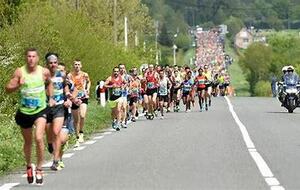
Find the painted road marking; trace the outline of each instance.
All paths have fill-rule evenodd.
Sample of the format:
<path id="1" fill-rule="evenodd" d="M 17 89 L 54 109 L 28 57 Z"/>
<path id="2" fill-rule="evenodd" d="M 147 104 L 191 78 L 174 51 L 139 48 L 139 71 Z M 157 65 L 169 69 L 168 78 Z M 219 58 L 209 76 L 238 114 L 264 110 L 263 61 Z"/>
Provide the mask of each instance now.
<path id="1" fill-rule="evenodd" d="M 42 165 L 43 168 L 47 168 L 51 167 L 53 162 L 51 161 L 49 162 L 45 163 L 47 164 Z"/>
<path id="2" fill-rule="evenodd" d="M 83 144 L 87 145 L 91 145 L 97 142 L 98 141 L 93 140 L 95 141 L 88 141 Z"/>
<path id="3" fill-rule="evenodd" d="M 2 185 L 0 188 L 0 190 L 8 190 L 15 186 L 19 185 L 21 183 L 9 183 Z"/>
<path id="4" fill-rule="evenodd" d="M 94 140 L 98 140 L 104 138 L 104 136 L 98 136 L 93 138 Z"/>
<path id="5" fill-rule="evenodd" d="M 63 157 L 61 158 L 70 158 L 75 154 L 73 153 L 66 153 L 68 154 L 63 154 Z"/>
<path id="6" fill-rule="evenodd" d="M 108 135 L 112 134 L 112 132 L 104 132 L 103 135 Z"/>
<path id="7" fill-rule="evenodd" d="M 228 97 L 224 97 L 227 102 L 230 111 L 242 134 L 245 143 L 251 156 L 255 162 L 260 172 L 264 178 L 271 190 L 282 190 L 286 189 L 282 186 L 280 186 L 280 182 L 275 178 L 271 170 L 265 161 L 260 154 L 256 149 L 254 144 L 250 137 L 250 136 L 246 128 L 242 122 L 241 122 L 233 108 L 233 106 L 231 102 Z"/>
<path id="8" fill-rule="evenodd" d="M 82 150 L 86 148 L 86 146 L 80 146 L 78 147 L 73 149 L 74 151 L 78 151 Z"/>

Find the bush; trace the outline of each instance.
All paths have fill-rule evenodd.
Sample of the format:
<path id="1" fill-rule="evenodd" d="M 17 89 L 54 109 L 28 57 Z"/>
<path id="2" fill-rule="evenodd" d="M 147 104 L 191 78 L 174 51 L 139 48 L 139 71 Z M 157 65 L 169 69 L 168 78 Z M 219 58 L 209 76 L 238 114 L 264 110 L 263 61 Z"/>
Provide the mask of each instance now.
<path id="1" fill-rule="evenodd" d="M 266 97 L 270 97 L 272 93 L 271 87 L 271 83 L 267 81 L 260 81 L 256 83 L 254 90 L 254 94 L 255 96 Z"/>

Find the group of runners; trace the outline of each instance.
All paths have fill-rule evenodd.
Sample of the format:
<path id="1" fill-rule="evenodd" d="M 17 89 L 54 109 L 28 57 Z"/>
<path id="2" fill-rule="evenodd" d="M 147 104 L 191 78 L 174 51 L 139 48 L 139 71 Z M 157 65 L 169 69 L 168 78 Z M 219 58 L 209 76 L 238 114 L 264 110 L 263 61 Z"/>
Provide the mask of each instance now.
<path id="1" fill-rule="evenodd" d="M 26 64 L 16 69 L 12 77 L 6 86 L 6 91 L 9 93 L 17 91 L 20 93 L 19 108 L 15 117 L 16 123 L 21 127 L 21 131 L 24 141 L 24 147 L 23 147 L 26 163 L 26 170 L 28 183 L 35 183 L 39 185 L 43 184 L 43 174 L 42 167 L 44 160 L 44 135 L 47 134 L 48 150 L 53 155 L 53 163 L 50 168 L 53 170 L 59 170 L 64 167 L 64 163 L 62 162 L 63 148 L 67 141 L 70 133 L 75 130 L 76 138 L 76 142 L 75 146 L 79 146 L 84 140 L 83 132 L 91 83 L 88 74 L 80 70 L 82 66 L 80 59 L 74 60 L 72 72 L 67 73 L 64 64 L 59 63 L 59 56 L 55 53 L 47 53 L 45 57 L 45 67 L 39 65 L 39 55 L 37 49 L 33 48 L 28 48 L 25 54 Z M 33 166 L 31 156 L 33 139 L 36 143 L 37 164 L 35 170 Z"/>
<path id="2" fill-rule="evenodd" d="M 16 123 L 21 127 L 21 131 L 24 141 L 23 149 L 26 162 L 26 170 L 28 183 L 43 184 L 43 175 L 42 166 L 44 159 L 44 135 L 47 134 L 48 151 L 53 155 L 53 163 L 50 168 L 55 171 L 64 168 L 62 160 L 64 147 L 68 140 L 70 133 L 75 132 L 76 138 L 75 148 L 84 142 L 84 125 L 87 112 L 87 107 L 90 93 L 91 81 L 88 74 L 82 71 L 82 62 L 78 59 L 74 59 L 71 72 L 67 72 L 64 64 L 60 62 L 58 54 L 49 52 L 45 56 L 46 67 L 39 65 L 39 54 L 36 48 L 28 48 L 25 53 L 26 64 L 16 69 L 6 87 L 6 92 L 10 93 L 18 91 L 20 95 L 19 108 L 15 117 Z M 198 96 L 199 111 L 207 111 L 211 105 L 212 95 L 225 95 L 229 79 L 226 69 L 225 57 L 222 46 L 218 39 L 218 33 L 214 31 L 197 32 L 197 39 L 196 66 L 192 68 L 188 66 L 163 66 L 150 64 L 141 68 L 134 67 L 127 71 L 126 66 L 122 63 L 113 68 L 112 74 L 105 80 L 104 87 L 109 90 L 108 103 L 112 110 L 112 126 L 117 132 L 122 128 L 126 128 L 129 120 L 135 122 L 140 113 L 144 113 L 147 119 L 152 120 L 159 115 L 162 120 L 167 112 L 179 112 L 181 101 L 184 105 L 184 111 L 189 113 L 195 104 L 196 96 Z M 33 140 L 35 140 L 37 161 L 36 169 L 33 168 L 31 156 Z"/>
<path id="3" fill-rule="evenodd" d="M 227 70 L 227 61 L 223 45 L 220 40 L 220 34 L 216 30 L 202 31 L 197 33 L 197 43 L 196 62 L 194 68 L 187 66 L 163 66 L 150 64 L 145 67 L 138 68 L 134 67 L 127 71 L 124 63 L 113 68 L 112 75 L 107 78 L 103 86 L 108 89 L 109 93 L 108 103 L 112 110 L 112 127 L 118 131 L 122 128 L 127 128 L 127 120 L 135 122 L 139 114 L 143 112 L 147 119 L 151 120 L 160 114 L 160 118 L 163 119 L 166 112 L 172 111 L 176 112 L 180 111 L 181 100 L 185 107 L 185 112 L 191 112 L 191 106 L 195 106 L 195 97 L 198 96 L 199 111 L 208 111 L 209 106 L 211 106 L 212 96 L 223 96 L 228 94 L 227 89 L 230 83 L 230 79 Z M 138 111 L 140 107 L 144 111 Z"/>

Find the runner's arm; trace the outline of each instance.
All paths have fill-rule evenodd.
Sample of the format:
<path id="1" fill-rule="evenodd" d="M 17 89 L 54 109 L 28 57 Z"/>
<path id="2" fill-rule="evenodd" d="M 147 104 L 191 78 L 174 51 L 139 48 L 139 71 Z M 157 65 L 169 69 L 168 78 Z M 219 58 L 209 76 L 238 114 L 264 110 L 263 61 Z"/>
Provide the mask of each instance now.
<path id="1" fill-rule="evenodd" d="M 43 74 L 46 87 L 47 91 L 47 95 L 49 96 L 49 106 L 51 107 L 55 105 L 55 100 L 53 98 L 54 92 L 54 88 L 53 83 L 51 79 L 51 75 L 49 69 L 45 68 L 43 68 Z"/>
<path id="2" fill-rule="evenodd" d="M 87 84 L 86 89 L 87 95 L 91 94 L 90 93 L 91 81 L 88 74 L 86 72 L 85 75 Z"/>
<path id="3" fill-rule="evenodd" d="M 114 85 L 110 85 L 111 80 L 111 76 L 107 78 L 104 85 L 105 88 L 112 88 L 113 86 Z"/>
<path id="4" fill-rule="evenodd" d="M 10 80 L 6 86 L 6 88 L 5 88 L 7 93 L 11 93 L 16 91 L 24 82 L 24 79 L 21 78 L 21 72 L 20 68 L 17 68 L 14 73 Z"/>

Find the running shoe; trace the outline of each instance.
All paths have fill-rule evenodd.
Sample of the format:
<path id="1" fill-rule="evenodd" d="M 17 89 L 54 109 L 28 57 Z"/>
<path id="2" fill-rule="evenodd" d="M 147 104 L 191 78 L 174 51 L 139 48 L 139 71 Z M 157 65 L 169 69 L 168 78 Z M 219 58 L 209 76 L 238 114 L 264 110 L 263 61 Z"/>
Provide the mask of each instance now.
<path id="1" fill-rule="evenodd" d="M 131 120 L 132 122 L 136 122 L 136 118 L 134 117 L 132 117 Z"/>
<path id="2" fill-rule="evenodd" d="M 50 168 L 51 170 L 56 171 L 61 170 L 61 168 L 59 166 L 59 162 L 57 161 L 53 161 L 53 163 L 51 167 Z"/>
<path id="3" fill-rule="evenodd" d="M 64 162 L 61 160 L 59 161 L 58 162 L 58 168 L 59 170 L 64 168 L 65 166 Z"/>
<path id="4" fill-rule="evenodd" d="M 74 146 L 76 148 L 80 146 L 80 143 L 77 139 Z"/>
<path id="5" fill-rule="evenodd" d="M 84 141 L 84 134 L 83 133 L 79 133 L 79 138 L 78 139 L 79 143 L 83 143 Z"/>
<path id="6" fill-rule="evenodd" d="M 116 131 L 120 131 L 120 124 L 118 123 L 116 123 L 115 128 Z"/>
<path id="7" fill-rule="evenodd" d="M 125 122 L 122 122 L 121 125 L 122 128 L 127 128 L 127 126 Z"/>
<path id="8" fill-rule="evenodd" d="M 29 166 L 27 166 L 26 172 L 27 176 L 27 180 L 29 184 L 32 184 L 34 180 L 33 174 L 33 170 L 32 166 L 27 167 Z"/>
<path id="9" fill-rule="evenodd" d="M 163 120 L 164 118 L 164 116 L 161 116 L 160 119 Z"/>
<path id="10" fill-rule="evenodd" d="M 43 173 L 41 169 L 36 169 L 36 184 L 39 185 L 43 185 Z"/>

